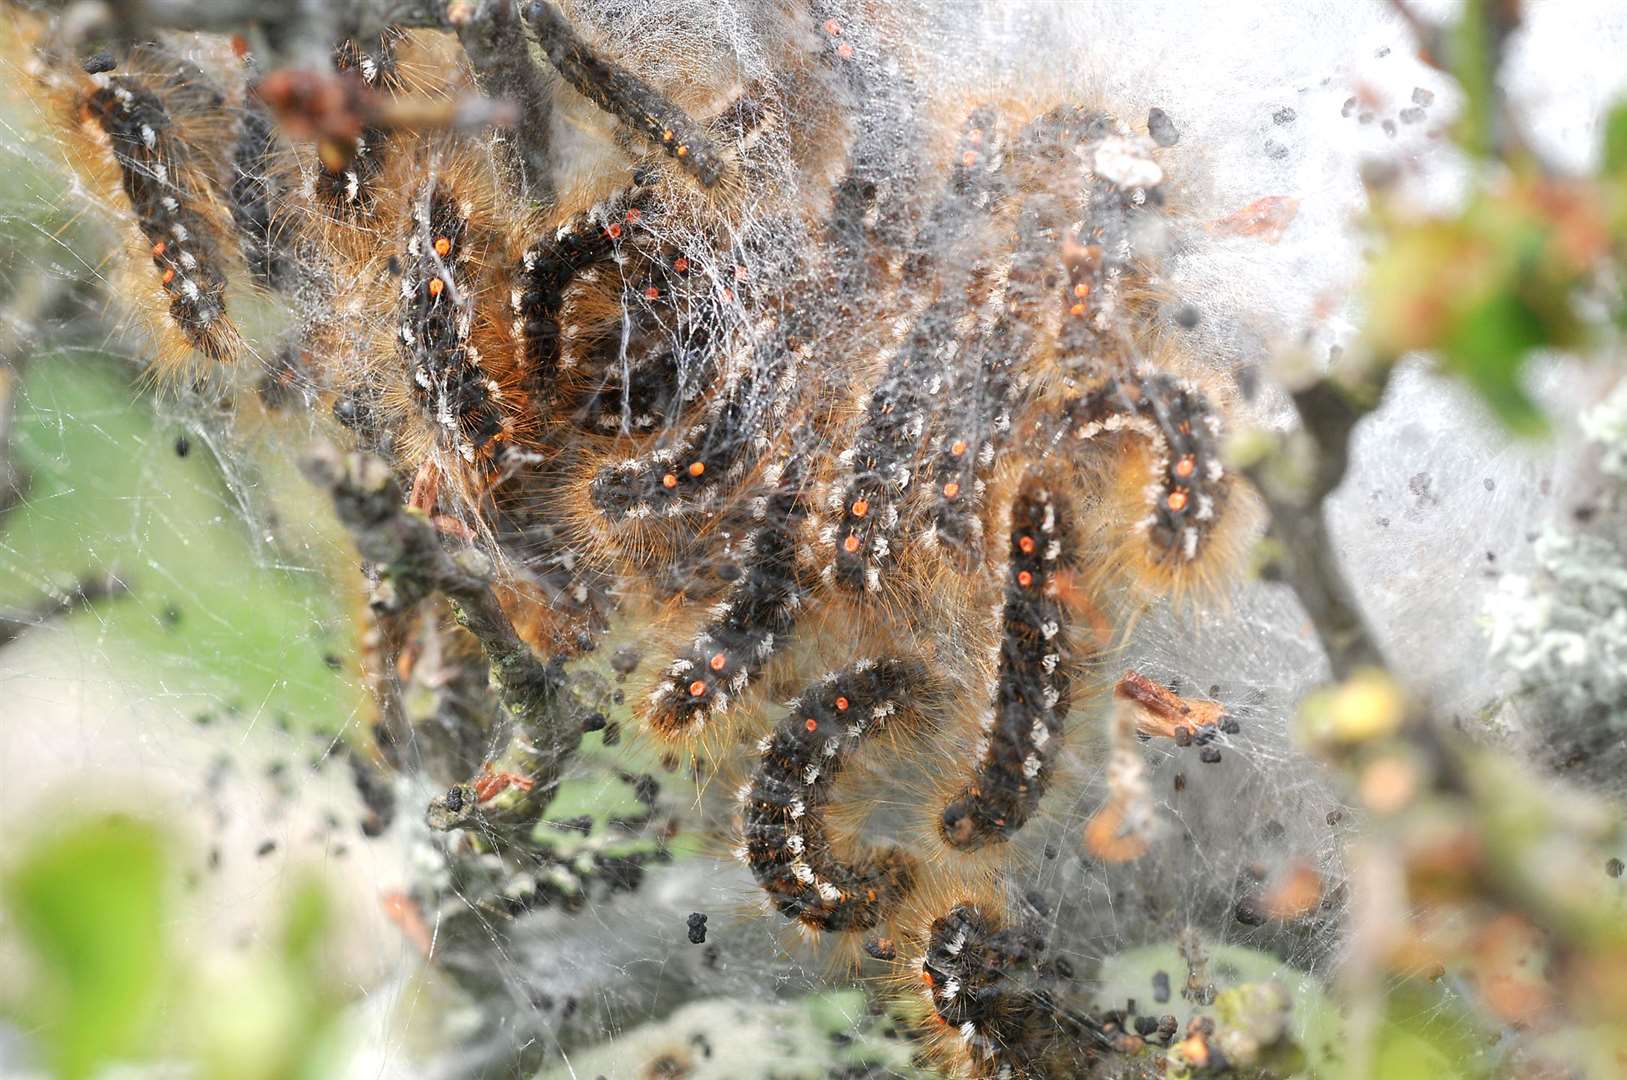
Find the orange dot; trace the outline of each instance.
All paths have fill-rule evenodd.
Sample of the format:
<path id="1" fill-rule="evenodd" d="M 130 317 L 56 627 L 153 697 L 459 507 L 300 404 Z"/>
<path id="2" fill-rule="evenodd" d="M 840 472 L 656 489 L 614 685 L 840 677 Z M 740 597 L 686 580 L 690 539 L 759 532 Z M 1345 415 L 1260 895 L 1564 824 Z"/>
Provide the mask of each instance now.
<path id="1" fill-rule="evenodd" d="M 726 287 L 721 290 L 721 297 L 724 302 L 732 302 L 734 299 L 734 294 L 732 289 Z"/>
<path id="2" fill-rule="evenodd" d="M 857 534 L 849 534 L 843 542 L 843 548 L 849 553 L 855 553 L 859 548 L 860 544 L 860 540 Z"/>
<path id="3" fill-rule="evenodd" d="M 849 707 L 849 700 L 844 696 L 838 696 L 835 700 L 834 705 L 838 712 L 845 712 Z"/>
<path id="4" fill-rule="evenodd" d="M 437 277 L 428 282 L 428 292 L 433 297 L 439 297 L 443 292 L 445 284 L 441 278 Z"/>
<path id="5" fill-rule="evenodd" d="M 748 270 L 746 266 L 737 264 L 734 269 L 734 274 L 737 281 L 744 281 L 748 275 Z"/>
<path id="6" fill-rule="evenodd" d="M 976 164 L 978 156 L 976 152 L 972 150 L 968 150 L 963 153 L 962 158 L 963 166 L 970 168 Z"/>
<path id="7" fill-rule="evenodd" d="M 951 447 L 951 454 L 957 457 L 962 456 L 967 450 L 967 443 L 963 440 L 956 440 Z"/>
<path id="8" fill-rule="evenodd" d="M 668 489 L 674 488 L 679 483 L 676 474 L 668 473 L 663 476 L 662 481 L 663 486 Z"/>
<path id="9" fill-rule="evenodd" d="M 1017 580 L 1020 586 L 1025 588 L 1031 586 L 1033 578 L 1031 572 L 1022 569 L 1017 576 Z"/>
<path id="10" fill-rule="evenodd" d="M 663 131 L 662 136 L 662 142 L 671 142 L 674 137 L 674 133 L 669 129 Z"/>
<path id="11" fill-rule="evenodd" d="M 152 246 L 152 253 L 155 258 L 162 256 L 167 249 L 167 245 L 165 241 L 160 240 Z"/>
<path id="12" fill-rule="evenodd" d="M 810 717 L 804 721 L 805 730 L 811 733 L 817 729 L 817 719 Z"/>
<path id="13" fill-rule="evenodd" d="M 700 477 L 705 471 L 705 464 L 701 461 L 695 461 L 688 466 L 688 472 L 691 477 Z"/>
<path id="14" fill-rule="evenodd" d="M 612 240 L 617 239 L 621 236 L 622 230 L 621 224 L 613 222 L 606 227 L 606 231 Z"/>
<path id="15" fill-rule="evenodd" d="M 433 247 L 437 255 L 444 257 L 450 252 L 451 247 L 451 243 L 448 238 L 443 236 L 435 239 Z"/>
<path id="16" fill-rule="evenodd" d="M 1170 511 L 1179 512 L 1184 509 L 1187 504 L 1188 498 L 1185 490 L 1177 489 L 1169 494 L 1166 501 Z"/>
<path id="17" fill-rule="evenodd" d="M 1173 470 L 1176 476 L 1184 479 L 1190 477 L 1193 473 L 1195 469 L 1195 459 L 1189 455 L 1180 459 L 1176 464 Z"/>
<path id="18" fill-rule="evenodd" d="M 942 491 L 944 496 L 949 499 L 953 499 L 958 496 L 960 489 L 960 484 L 954 480 L 944 484 Z"/>
<path id="19" fill-rule="evenodd" d="M 1080 299 L 1087 297 L 1090 291 L 1090 287 L 1087 283 L 1081 282 L 1074 286 L 1073 292 L 1074 296 Z"/>
<path id="20" fill-rule="evenodd" d="M 823 27 L 826 33 L 832 36 L 837 36 L 841 34 L 841 28 L 836 19 L 832 18 L 825 22 Z"/>
<path id="21" fill-rule="evenodd" d="M 161 278 L 162 284 L 167 285 L 171 283 L 175 276 L 175 270 L 172 268 L 166 268 Z"/>
<path id="22" fill-rule="evenodd" d="M 1085 313 L 1085 307 L 1081 304 L 1073 304 L 1070 309 L 1070 314 L 1074 316 L 1083 316 Z"/>
<path id="23" fill-rule="evenodd" d="M 683 158 L 687 156 L 688 152 L 688 148 L 684 145 L 680 145 L 676 151 L 676 156 Z"/>
<path id="24" fill-rule="evenodd" d="M 630 224 L 635 224 L 639 222 L 641 218 L 641 210 L 635 206 L 627 210 L 624 215 L 626 221 Z"/>
<path id="25" fill-rule="evenodd" d="M 1032 537 L 1025 535 L 1019 538 L 1018 545 L 1021 552 L 1025 554 L 1031 554 L 1035 548 L 1035 543 Z"/>
<path id="26" fill-rule="evenodd" d="M 873 889 L 866 889 L 866 898 L 868 902 L 874 902 L 877 898 L 877 892 Z"/>
<path id="27" fill-rule="evenodd" d="M 837 53 L 842 59 L 847 60 L 851 59 L 854 54 L 854 50 L 851 44 L 844 42 L 837 47 Z"/>
<path id="28" fill-rule="evenodd" d="M 967 135 L 967 141 L 973 145 L 981 145 L 984 134 L 982 128 L 972 128 Z"/>
<path id="29" fill-rule="evenodd" d="M 721 652 L 712 656 L 709 662 L 710 668 L 714 671 L 720 671 L 726 666 L 726 655 Z"/>
<path id="30" fill-rule="evenodd" d="M 851 511 L 854 517 L 863 518 L 867 515 L 869 507 L 867 499 L 859 498 L 852 504 Z"/>
<path id="31" fill-rule="evenodd" d="M 686 257 L 680 256 L 673 261 L 673 268 L 676 272 L 681 274 L 687 272 L 689 265 L 689 261 Z"/>
<path id="32" fill-rule="evenodd" d="M 696 679 L 689 686 L 689 692 L 692 697 L 699 697 L 705 694 L 706 690 L 706 685 L 704 681 Z"/>
<path id="33" fill-rule="evenodd" d="M 657 300 L 660 296 L 660 292 L 659 287 L 651 286 L 646 288 L 644 295 L 647 300 Z"/>

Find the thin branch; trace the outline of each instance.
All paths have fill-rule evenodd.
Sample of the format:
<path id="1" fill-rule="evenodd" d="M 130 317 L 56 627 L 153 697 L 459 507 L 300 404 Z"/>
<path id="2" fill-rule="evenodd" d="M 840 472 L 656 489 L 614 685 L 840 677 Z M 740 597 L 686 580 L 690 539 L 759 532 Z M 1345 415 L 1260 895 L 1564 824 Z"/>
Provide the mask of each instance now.
<path id="1" fill-rule="evenodd" d="M 1275 568 L 1295 592 L 1317 632 L 1335 677 L 1342 680 L 1362 667 L 1384 666 L 1384 659 L 1337 558 L 1327 524 L 1325 501 L 1342 483 L 1350 464 L 1350 441 L 1357 424 L 1380 400 L 1391 369 L 1385 365 L 1373 377 L 1373 384 L 1356 389 L 1327 375 L 1290 395 L 1301 420 L 1301 436 L 1310 442 L 1313 458 L 1309 478 L 1300 491 L 1286 490 L 1277 473 L 1295 448 L 1291 443 L 1278 444 L 1274 453 L 1246 470 L 1269 510 L 1271 536 L 1279 546 Z"/>
<path id="2" fill-rule="evenodd" d="M 121 596 L 127 591 L 127 585 L 112 570 L 96 574 L 86 574 L 77 579 L 67 590 L 47 596 L 31 608 L 21 611 L 8 612 L 0 611 L 0 648 L 8 645 L 28 630 L 103 601 Z"/>
<path id="3" fill-rule="evenodd" d="M 493 591 L 491 565 L 484 555 L 468 545 L 451 554 L 443 548 L 440 534 L 424 516 L 409 512 L 389 468 L 377 457 L 359 453 L 342 457 L 331 447 L 320 447 L 302 464 L 307 477 L 330 491 L 339 518 L 352 535 L 363 558 L 379 567 L 380 581 L 373 604 L 386 611 L 402 611 L 435 591 L 446 596 L 459 622 L 477 638 L 490 665 L 491 682 L 514 730 L 507 744 L 490 766 L 496 775 L 513 778 L 494 793 L 482 777 L 456 787 L 430 804 L 429 824 L 441 829 L 536 821 L 551 799 L 563 769 L 580 744 L 585 710 L 568 685 L 558 664 L 545 664 L 517 634 Z"/>
<path id="4" fill-rule="evenodd" d="M 455 0 L 448 10 L 448 21 L 453 26 L 468 58 L 478 86 L 487 97 L 510 100 L 518 110 L 517 121 L 508 127 L 526 193 L 541 203 L 552 199 L 551 115 L 553 94 L 549 79 L 533 59 L 530 44 L 520 20 L 516 0 Z"/>

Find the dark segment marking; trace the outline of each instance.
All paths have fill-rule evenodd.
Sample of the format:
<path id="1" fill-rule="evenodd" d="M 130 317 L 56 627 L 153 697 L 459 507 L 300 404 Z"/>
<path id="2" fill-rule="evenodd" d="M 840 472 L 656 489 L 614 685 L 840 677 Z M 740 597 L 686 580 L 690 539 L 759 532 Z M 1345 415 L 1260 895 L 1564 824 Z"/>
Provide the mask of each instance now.
<path id="1" fill-rule="evenodd" d="M 806 592 L 797 579 L 797 554 L 801 529 L 808 513 L 806 451 L 792 453 L 755 510 L 757 521 L 740 549 L 740 577 L 731 585 L 690 648 L 669 666 L 666 679 L 652 694 L 651 727 L 667 738 L 698 733 L 710 718 L 726 711 L 778 650 L 784 648 L 793 632 Z"/>
<path id="2" fill-rule="evenodd" d="M 886 724 L 913 697 L 925 677 L 918 665 L 895 659 L 860 663 L 828 677 L 792 704 L 789 713 L 761 745 L 762 754 L 751 781 L 742 792 L 746 840 L 739 853 L 780 913 L 813 929 L 834 932 L 863 932 L 876 926 L 912 888 L 916 872 L 916 860 L 898 848 L 862 848 L 851 861 L 837 857 L 824 818 L 835 782 L 847 760 L 866 735 Z"/>
<path id="3" fill-rule="evenodd" d="M 984 722 L 985 740 L 972 781 L 943 809 L 941 835 L 950 846 L 967 852 L 1007 840 L 1027 823 L 1047 788 L 1055 755 L 1061 744 L 1069 701 L 1066 611 L 1055 593 L 1055 581 L 1073 559 L 1072 521 L 1036 476 L 1026 478 L 1010 510 L 1010 545 L 995 696 L 992 709 Z"/>
<path id="4" fill-rule="evenodd" d="M 1210 402 L 1196 387 L 1176 377 L 1155 373 L 1137 373 L 1121 377 L 1110 377 L 1089 392 L 1071 401 L 1065 411 L 1065 437 L 1077 442 L 1129 430 L 1151 439 L 1159 452 L 1158 475 L 1148 488 L 1149 515 L 1140 523 L 1158 560 L 1190 561 L 1196 558 L 1221 518 L 1229 493 L 1229 480 L 1220 461 L 1220 419 Z"/>
<path id="5" fill-rule="evenodd" d="M 647 83 L 612 62 L 595 55 L 587 43 L 575 32 L 559 9 L 553 3 L 533 3 L 527 13 L 546 56 L 565 81 L 606 112 L 630 126 L 674 159 L 704 187 L 713 187 L 722 176 L 723 165 L 704 128 Z"/>
<path id="6" fill-rule="evenodd" d="M 426 416 L 450 439 L 467 461 L 489 450 L 504 430 L 498 386 L 483 372 L 478 354 L 468 341 L 475 314 L 475 296 L 467 273 L 470 223 L 449 189 L 436 183 L 413 209 L 413 228 L 407 239 L 401 283 L 400 331 L 403 353 L 415 399 Z"/>
<path id="7" fill-rule="evenodd" d="M 318 149 L 317 167 L 313 182 L 315 198 L 333 220 L 348 221 L 365 216 L 372 211 L 377 195 L 376 183 L 384 167 L 380 154 L 387 135 L 382 129 L 366 127 L 353 143 L 342 144 L 326 140 Z"/>
<path id="8" fill-rule="evenodd" d="M 162 287 L 169 298 L 169 316 L 191 345 L 213 361 L 229 359 L 239 339 L 227 318 L 225 303 L 226 278 L 221 262 L 222 239 L 214 222 L 197 209 L 198 194 L 182 186 L 189 165 L 187 149 L 173 138 L 171 118 L 158 97 L 135 76 L 110 77 L 84 100 L 84 112 L 107 134 L 125 193 L 146 241 Z"/>

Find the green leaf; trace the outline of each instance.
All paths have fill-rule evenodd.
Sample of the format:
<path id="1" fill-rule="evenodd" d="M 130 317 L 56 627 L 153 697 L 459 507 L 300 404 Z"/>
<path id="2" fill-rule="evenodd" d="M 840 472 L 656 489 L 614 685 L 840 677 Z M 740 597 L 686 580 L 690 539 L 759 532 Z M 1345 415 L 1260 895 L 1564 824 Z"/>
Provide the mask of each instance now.
<path id="1" fill-rule="evenodd" d="M 84 824 L 37 844 L 6 882 L 5 899 L 22 940 L 38 960 L 38 984 L 29 994 L 40 1036 L 59 1076 L 72 1080 L 87 1076 L 106 1062 L 139 1053 L 147 1044 L 168 973 L 163 935 L 164 882 L 167 870 L 163 841 L 153 826 L 116 816 Z"/>
<path id="2" fill-rule="evenodd" d="M 1613 107 L 1608 113 L 1605 122 L 1603 156 L 1603 171 L 1610 176 L 1627 179 L 1627 102 L 1622 102 Z"/>

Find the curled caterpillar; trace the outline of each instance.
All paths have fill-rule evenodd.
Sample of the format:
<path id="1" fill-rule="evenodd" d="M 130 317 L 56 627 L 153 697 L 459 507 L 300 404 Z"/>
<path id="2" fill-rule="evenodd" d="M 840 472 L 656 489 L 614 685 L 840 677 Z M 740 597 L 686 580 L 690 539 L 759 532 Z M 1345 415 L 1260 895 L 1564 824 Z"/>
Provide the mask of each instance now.
<path id="1" fill-rule="evenodd" d="M 780 913 L 814 931 L 859 932 L 875 928 L 911 889 L 918 872 L 916 860 L 899 848 L 865 849 L 846 859 L 837 856 L 824 815 L 834 784 L 861 741 L 913 706 L 925 685 L 925 673 L 915 662 L 892 659 L 877 662 L 863 661 L 826 677 L 793 702 L 784 720 L 759 744 L 760 756 L 755 772 L 741 793 L 744 842 L 738 852 Z"/>

